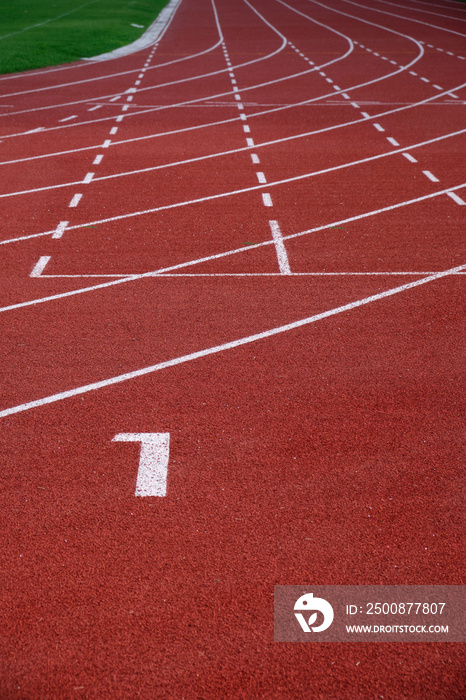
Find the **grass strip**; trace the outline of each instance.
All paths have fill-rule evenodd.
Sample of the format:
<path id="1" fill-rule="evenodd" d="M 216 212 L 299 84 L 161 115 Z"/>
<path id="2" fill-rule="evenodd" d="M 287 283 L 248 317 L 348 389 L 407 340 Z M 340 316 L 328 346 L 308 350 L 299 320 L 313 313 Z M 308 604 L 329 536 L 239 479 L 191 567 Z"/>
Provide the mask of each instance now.
<path id="1" fill-rule="evenodd" d="M 0 2 L 0 73 L 5 74 L 71 62 L 103 53 L 135 41 L 155 19 L 168 0 L 51 0 L 16 0 L 9 2 Z"/>

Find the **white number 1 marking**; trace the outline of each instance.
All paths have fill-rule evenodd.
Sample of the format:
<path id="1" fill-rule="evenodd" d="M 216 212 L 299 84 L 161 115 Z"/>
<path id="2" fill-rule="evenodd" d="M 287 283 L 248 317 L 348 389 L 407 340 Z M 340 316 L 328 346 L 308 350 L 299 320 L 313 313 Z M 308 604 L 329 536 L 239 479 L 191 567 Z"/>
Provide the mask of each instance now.
<path id="1" fill-rule="evenodd" d="M 158 496 L 162 497 L 166 496 L 167 482 L 167 472 L 169 457 L 169 433 L 122 433 L 116 435 L 112 441 L 118 441 L 127 442 L 132 441 L 137 442 L 141 442 L 140 459 L 135 494 L 136 497 Z"/>

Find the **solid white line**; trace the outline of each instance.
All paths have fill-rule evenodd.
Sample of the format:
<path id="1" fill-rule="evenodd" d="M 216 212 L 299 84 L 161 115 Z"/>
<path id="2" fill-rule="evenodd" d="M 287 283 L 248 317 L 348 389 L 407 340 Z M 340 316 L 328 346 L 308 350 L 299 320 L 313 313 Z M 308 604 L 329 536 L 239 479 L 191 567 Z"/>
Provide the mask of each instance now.
<path id="1" fill-rule="evenodd" d="M 273 206 L 272 200 L 270 194 L 268 193 L 262 193 L 262 197 L 264 206 L 271 207 Z"/>
<path id="2" fill-rule="evenodd" d="M 452 199 L 459 205 L 466 205 L 466 202 L 455 193 L 453 192 L 447 192 L 446 194 Z"/>
<path id="3" fill-rule="evenodd" d="M 61 221 L 58 225 L 53 235 L 52 234 L 52 238 L 56 239 L 61 238 L 69 222 L 67 221 Z"/>
<path id="4" fill-rule="evenodd" d="M 49 296 L 18 303 L 0 308 L 0 312 L 5 312 L 49 302 L 98 290 L 120 284 L 156 276 L 161 276 L 166 273 L 229 256 L 250 251 L 252 247 L 244 246 L 239 248 L 174 265 L 157 270 L 125 276 L 124 278 Z M 409 200 L 402 201 L 394 204 L 323 225 L 285 236 L 283 240 L 289 240 L 325 230 L 335 226 L 357 221 L 425 201 L 466 187 L 466 182 L 454 187 L 447 188 Z M 101 223 L 99 220 L 87 224 L 70 227 L 70 230 Z M 255 247 L 272 245 L 273 241 L 258 243 Z M 27 238 L 37 237 L 47 234 L 36 234 Z"/>
<path id="5" fill-rule="evenodd" d="M 277 256 L 280 273 L 283 274 L 289 275 L 291 272 L 288 258 L 281 231 L 278 222 L 272 219 L 269 223 Z"/>
<path id="6" fill-rule="evenodd" d="M 33 278 L 39 277 L 50 259 L 50 256 L 41 256 L 38 261 L 33 268 L 30 274 L 30 277 L 35 277 Z"/>
<path id="7" fill-rule="evenodd" d="M 402 148 L 397 150 L 379 154 L 355 161 L 348 162 L 322 170 L 303 174 L 282 180 L 274 181 L 268 184 L 275 186 L 305 179 L 352 167 L 401 153 Z M 261 187 L 258 186 L 210 195 L 194 200 L 189 200 L 163 206 L 158 208 L 129 213 L 106 219 L 104 221 L 116 220 L 187 205 L 248 192 Z M 244 149 L 234 149 L 233 151 L 190 159 L 157 166 L 153 166 L 135 171 L 131 171 L 95 178 L 95 181 L 100 181 L 123 177 L 185 164 L 229 154 L 240 152 Z M 79 181 L 58 184 L 29 190 L 0 194 L 0 198 L 3 198 L 73 186 L 79 183 Z M 466 128 L 445 135 L 407 146 L 409 149 L 418 148 L 466 133 Z M 267 143 L 257 144 L 257 148 L 272 145 L 272 141 Z M 247 125 L 243 125 L 244 132 L 249 132 L 251 128 Z M 290 139 L 280 139 L 279 143 L 288 140 L 292 140 L 296 137 L 290 137 Z M 5 243 L 0 240 L 0 245 Z M 354 124 L 359 122 L 350 122 Z"/>
<path id="8" fill-rule="evenodd" d="M 411 162 L 413 163 L 417 163 L 418 162 L 416 158 L 414 158 L 411 154 L 407 153 L 402 153 L 403 156 Z"/>
<path id="9" fill-rule="evenodd" d="M 72 208 L 76 207 L 82 197 L 82 194 L 75 194 L 69 204 L 69 207 Z"/>
<path id="10" fill-rule="evenodd" d="M 1 418 L 53 403 L 114 385 L 161 370 L 229 350 L 306 326 L 321 320 L 355 309 L 379 300 L 384 299 L 445 277 L 450 276 L 466 269 L 466 265 L 462 265 L 414 281 L 358 300 L 300 320 L 202 350 L 184 355 L 170 360 L 119 375 L 100 381 L 85 385 L 12 407 L 0 411 Z"/>
<path id="11" fill-rule="evenodd" d="M 427 170 L 422 170 L 423 174 L 430 180 L 433 182 L 439 182 L 439 179 L 435 176 L 429 171 Z"/>

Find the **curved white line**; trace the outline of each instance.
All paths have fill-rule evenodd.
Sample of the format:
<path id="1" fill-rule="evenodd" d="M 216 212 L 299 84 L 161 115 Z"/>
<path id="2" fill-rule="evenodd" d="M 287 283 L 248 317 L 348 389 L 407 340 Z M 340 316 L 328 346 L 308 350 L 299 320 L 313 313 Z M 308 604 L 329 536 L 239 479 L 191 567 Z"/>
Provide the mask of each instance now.
<path id="1" fill-rule="evenodd" d="M 391 17 L 395 17 L 400 18 L 407 21 L 416 23 L 443 31 L 463 37 L 466 37 L 466 35 L 455 31 L 424 22 L 420 20 L 408 18 L 404 16 L 371 7 L 364 6 L 357 3 L 352 0 L 341 0 L 344 2 L 361 8 L 367 11 L 371 11 L 388 15 Z M 313 1 L 315 0 L 308 0 Z"/>
<path id="2" fill-rule="evenodd" d="M 440 13 L 436 12 L 431 12 L 422 8 L 409 7 L 405 6 L 392 2 L 388 2 L 385 0 L 376 0 L 377 2 L 381 2 L 384 4 L 395 7 L 398 7 L 404 10 L 421 12 L 425 14 L 429 14 L 438 17 L 444 17 L 450 20 L 454 20 L 466 22 L 466 19 L 454 17 Z"/>

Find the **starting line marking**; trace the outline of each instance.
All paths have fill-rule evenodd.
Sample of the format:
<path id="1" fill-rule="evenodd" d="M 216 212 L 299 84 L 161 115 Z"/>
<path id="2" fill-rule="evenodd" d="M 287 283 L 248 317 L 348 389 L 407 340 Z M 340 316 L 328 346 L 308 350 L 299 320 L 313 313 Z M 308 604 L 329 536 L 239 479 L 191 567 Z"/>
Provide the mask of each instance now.
<path id="1" fill-rule="evenodd" d="M 112 441 L 131 442 L 141 442 L 140 458 L 135 493 L 135 497 L 146 497 L 150 496 L 161 497 L 165 497 L 167 488 L 167 473 L 169 457 L 169 433 L 122 433 L 115 435 Z"/>
<path id="2" fill-rule="evenodd" d="M 387 290 L 300 320 L 248 336 L 188 354 L 163 362 L 72 389 L 2 410 L 0 414 L 1 418 L 60 401 L 69 398 L 114 385 L 164 369 L 242 346 L 260 340 L 284 333 L 368 304 L 400 293 L 448 276 L 454 275 L 466 269 L 466 264 L 464 264 Z"/>

